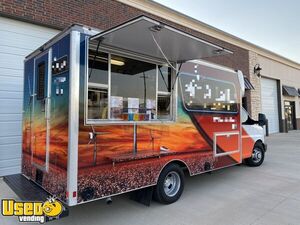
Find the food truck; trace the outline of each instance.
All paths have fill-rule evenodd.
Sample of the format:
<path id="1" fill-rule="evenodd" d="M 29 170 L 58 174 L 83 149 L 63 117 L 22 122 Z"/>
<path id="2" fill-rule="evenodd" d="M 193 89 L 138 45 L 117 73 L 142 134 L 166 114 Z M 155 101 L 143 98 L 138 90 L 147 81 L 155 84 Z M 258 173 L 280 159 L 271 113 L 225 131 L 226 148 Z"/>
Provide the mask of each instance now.
<path id="1" fill-rule="evenodd" d="M 72 206 L 129 192 L 136 193 L 133 198 L 145 202 L 152 198 L 164 204 L 169 204 L 178 200 L 183 192 L 185 174 L 192 176 L 243 163 L 253 166 L 262 165 L 266 149 L 263 127 L 266 118 L 261 113 L 259 121 L 253 121 L 242 107 L 241 100 L 245 90 L 243 72 L 231 69 L 204 61 L 211 57 L 223 57 L 234 52 L 193 36 L 173 27 L 148 17 L 141 16 L 108 30 L 102 31 L 81 25 L 74 25 L 63 31 L 25 58 L 23 117 L 22 174 L 8 176 L 4 179 L 18 195 L 28 195 L 30 185 L 41 188 L 48 193 L 55 196 L 67 206 Z M 37 194 L 30 192 L 31 197 Z"/>

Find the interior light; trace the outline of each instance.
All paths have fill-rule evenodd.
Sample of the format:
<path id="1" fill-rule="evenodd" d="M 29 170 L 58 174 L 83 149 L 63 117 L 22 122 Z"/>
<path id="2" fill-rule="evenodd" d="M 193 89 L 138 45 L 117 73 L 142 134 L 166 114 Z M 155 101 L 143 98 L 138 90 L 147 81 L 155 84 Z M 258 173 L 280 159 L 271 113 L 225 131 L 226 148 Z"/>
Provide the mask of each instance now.
<path id="1" fill-rule="evenodd" d="M 111 64 L 113 65 L 122 66 L 126 64 L 124 62 L 119 60 L 111 59 Z"/>
<path id="2" fill-rule="evenodd" d="M 164 27 L 161 25 L 155 25 L 149 28 L 149 29 L 154 32 L 158 32 Z"/>

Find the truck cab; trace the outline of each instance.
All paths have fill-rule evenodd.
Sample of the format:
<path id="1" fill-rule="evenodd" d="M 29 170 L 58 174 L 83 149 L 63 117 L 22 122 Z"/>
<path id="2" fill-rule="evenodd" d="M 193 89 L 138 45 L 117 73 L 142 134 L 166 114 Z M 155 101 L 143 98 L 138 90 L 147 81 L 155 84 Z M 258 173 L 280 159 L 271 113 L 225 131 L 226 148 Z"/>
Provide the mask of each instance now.
<path id="1" fill-rule="evenodd" d="M 264 114 L 259 114 L 258 119 L 257 121 L 251 118 L 251 117 L 247 111 L 242 107 L 241 114 L 241 121 L 243 130 L 242 139 L 242 145 L 244 162 L 248 165 L 251 166 L 259 166 L 263 163 L 264 159 L 264 156 L 267 149 L 267 144 L 265 143 L 264 126 L 265 126 L 267 122 L 266 117 Z"/>

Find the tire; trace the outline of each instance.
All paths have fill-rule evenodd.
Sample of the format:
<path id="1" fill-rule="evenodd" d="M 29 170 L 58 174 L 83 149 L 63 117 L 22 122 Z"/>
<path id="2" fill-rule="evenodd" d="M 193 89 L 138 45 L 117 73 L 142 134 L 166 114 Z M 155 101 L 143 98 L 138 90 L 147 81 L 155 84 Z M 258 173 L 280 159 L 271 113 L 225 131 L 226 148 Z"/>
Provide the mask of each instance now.
<path id="1" fill-rule="evenodd" d="M 153 193 L 154 197 L 155 200 L 163 204 L 170 204 L 175 202 L 180 198 L 182 193 L 184 189 L 184 174 L 180 166 L 176 164 L 172 163 L 172 164 L 167 165 L 162 171 L 158 179 L 158 181 Z"/>
<path id="2" fill-rule="evenodd" d="M 257 167 L 261 165 L 264 161 L 265 155 L 265 151 L 263 145 L 260 143 L 256 143 L 253 149 L 252 156 L 249 158 L 245 159 L 245 164 L 251 167 Z"/>

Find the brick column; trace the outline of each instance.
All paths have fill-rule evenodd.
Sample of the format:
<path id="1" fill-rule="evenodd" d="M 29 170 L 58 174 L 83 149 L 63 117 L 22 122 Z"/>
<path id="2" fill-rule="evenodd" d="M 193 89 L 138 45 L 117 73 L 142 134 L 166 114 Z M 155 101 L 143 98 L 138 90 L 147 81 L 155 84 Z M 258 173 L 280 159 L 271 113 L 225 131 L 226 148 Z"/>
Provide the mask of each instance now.
<path id="1" fill-rule="evenodd" d="M 252 118 L 254 119 L 258 119 L 258 113 L 260 113 L 262 108 L 261 107 L 261 87 L 260 78 L 255 74 L 254 73 L 254 68 L 255 66 L 258 62 L 258 58 L 256 53 L 254 52 L 249 51 L 249 76 L 248 78 L 254 87 L 256 89 L 252 90 L 247 90 L 246 92 L 246 96 L 248 100 L 248 106 L 249 112 Z"/>

